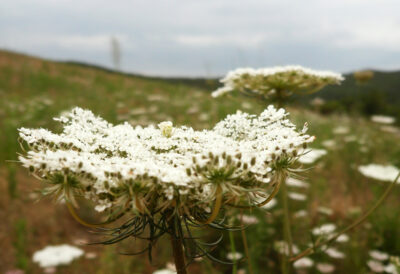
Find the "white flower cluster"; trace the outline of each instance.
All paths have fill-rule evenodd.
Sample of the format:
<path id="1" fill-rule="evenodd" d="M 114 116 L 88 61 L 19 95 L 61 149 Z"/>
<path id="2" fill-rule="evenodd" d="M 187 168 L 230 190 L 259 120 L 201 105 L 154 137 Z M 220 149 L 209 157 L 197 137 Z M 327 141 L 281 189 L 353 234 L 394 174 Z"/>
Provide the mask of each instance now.
<path id="1" fill-rule="evenodd" d="M 41 250 L 37 251 L 33 254 L 33 261 L 39 264 L 41 268 L 55 267 L 59 265 L 67 265 L 71 263 L 75 259 L 80 257 L 84 254 L 83 250 L 76 247 L 65 244 L 61 245 L 55 246 L 48 246 Z"/>
<path id="2" fill-rule="evenodd" d="M 390 165 L 369 164 L 367 165 L 363 165 L 358 167 L 358 171 L 367 177 L 382 181 L 394 181 L 399 173 L 400 171 L 397 167 Z M 398 180 L 397 183 L 400 183 L 400 180 Z"/>
<path id="3" fill-rule="evenodd" d="M 323 156 L 327 154 L 327 151 L 323 149 L 309 149 L 311 150 L 304 151 L 299 159 L 299 162 L 303 164 L 312 164 L 316 161 Z"/>
<path id="4" fill-rule="evenodd" d="M 297 158 L 297 152 L 315 138 L 306 134 L 306 127 L 299 133 L 293 124 L 286 118 L 288 114 L 282 109 L 278 110 L 270 106 L 259 116 L 239 112 L 218 123 L 213 130 L 196 131 L 188 127 L 173 127 L 171 122 L 160 123 L 159 128 L 151 126 L 144 128 L 139 126 L 133 127 L 127 123 L 114 126 L 87 110 L 76 108 L 60 117 L 55 119 L 63 124 L 63 130 L 59 135 L 44 129 L 20 129 L 20 138 L 28 145 L 29 151 L 19 158 L 22 164 L 48 185 L 47 192 L 73 203 L 75 196 L 80 195 L 95 202 L 97 211 L 102 211 L 108 208 L 130 210 L 141 213 L 153 213 L 176 208 L 189 215 L 199 211 L 206 212 L 218 195 L 223 197 L 222 203 L 255 202 L 264 195 L 279 163 L 290 163 Z"/>
<path id="5" fill-rule="evenodd" d="M 341 84 L 339 83 L 345 79 L 339 74 L 328 71 L 317 71 L 302 67 L 303 66 L 284 66 L 280 67 L 264 68 L 259 69 L 247 68 L 240 68 L 229 72 L 221 81 L 225 85 L 212 93 L 212 97 L 217 97 L 235 90 L 242 92 L 249 92 L 265 96 L 269 96 L 272 95 L 278 91 L 295 92 L 315 92 L 327 85 L 332 84 Z"/>
<path id="6" fill-rule="evenodd" d="M 392 124 L 397 120 L 394 117 L 381 115 L 372 115 L 371 117 L 371 121 L 378 123 L 385 124 Z"/>
<path id="7" fill-rule="evenodd" d="M 370 257 L 371 257 L 367 262 L 368 267 L 374 272 L 377 273 L 383 273 L 381 272 L 397 274 L 399 273 L 398 269 L 398 265 L 396 262 L 396 258 L 391 256 L 387 253 L 377 250 L 371 250 L 369 253 Z M 389 260 L 390 257 L 390 262 Z M 391 259 L 393 258 L 394 260 Z"/>

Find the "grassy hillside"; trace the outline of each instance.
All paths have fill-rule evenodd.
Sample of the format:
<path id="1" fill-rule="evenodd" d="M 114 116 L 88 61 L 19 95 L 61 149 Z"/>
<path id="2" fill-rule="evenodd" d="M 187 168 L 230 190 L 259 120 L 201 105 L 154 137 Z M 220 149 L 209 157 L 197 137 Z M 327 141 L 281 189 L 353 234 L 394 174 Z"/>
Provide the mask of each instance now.
<path id="1" fill-rule="evenodd" d="M 295 98 L 305 105 L 309 104 L 311 100 L 317 97 L 324 99 L 327 102 L 323 109 L 325 113 L 340 112 L 355 114 L 360 114 L 367 117 L 376 114 L 382 114 L 396 117 L 399 122 L 400 120 L 400 71 L 388 72 L 373 71 L 373 78 L 364 83 L 358 83 L 355 79 L 353 74 L 346 74 L 343 82 L 339 87 L 329 86 L 323 89 L 322 91 L 307 97 L 303 97 Z"/>
<path id="2" fill-rule="evenodd" d="M 75 106 L 86 107 L 113 123 L 128 122 L 135 125 L 155 124 L 168 119 L 177 124 L 186 124 L 199 129 L 212 127 L 217 121 L 238 109 L 253 113 L 260 113 L 267 104 L 239 96 L 227 98 L 211 99 L 210 92 L 215 84 L 199 80 L 146 78 L 142 76 L 120 74 L 94 67 L 71 63 L 58 63 L 8 52 L 0 51 L 0 218 L 5 225 L 0 225 L 0 248 L 7 251 L 0 256 L 0 273 L 17 268 L 30 273 L 43 273 L 31 259 L 33 252 L 47 245 L 93 241 L 96 237 L 72 219 L 64 205 L 56 205 L 49 199 L 36 200 L 41 196 L 33 190 L 40 188 L 40 183 L 13 161 L 21 150 L 17 142 L 17 127 L 41 127 L 60 130 L 51 118 Z M 322 116 L 305 108 L 291 106 L 289 110 L 293 121 L 299 126 L 308 121 L 311 133 L 317 137 L 314 148 L 325 148 L 329 153 L 314 165 L 305 167 L 310 169 L 304 173 L 305 180 L 310 183 L 310 187 L 301 189 L 292 188 L 290 191 L 305 195 L 306 201 L 291 200 L 290 206 L 295 213 L 303 209 L 303 217 L 292 216 L 294 242 L 301 250 L 311 244 L 310 229 L 325 223 L 335 223 L 339 227 L 343 227 L 351 222 L 371 205 L 384 190 L 386 184 L 363 177 L 357 170 L 358 165 L 371 163 L 392 164 L 400 167 L 399 128 L 384 128 L 359 116 L 338 115 Z M 400 199 L 400 188 L 396 187 L 386 203 L 356 231 L 348 234 L 350 241 L 333 246 L 346 255 L 343 259 L 333 258 L 321 251 L 311 257 L 315 262 L 335 264 L 336 273 L 368 273 L 369 251 L 375 249 L 400 257 Z M 83 246 L 84 251 L 96 253 L 95 259 L 82 258 L 67 266 L 58 268 L 57 273 L 149 273 L 164 266 L 171 258 L 168 241 L 160 241 L 154 253 L 154 266 L 144 257 L 119 256 L 118 251 L 137 251 L 144 245 L 139 241 L 132 240 L 117 247 Z M 257 217 L 258 224 L 250 226 L 246 231 L 249 244 L 251 262 L 256 273 L 279 273 L 279 257 L 273 244 L 282 238 L 282 213 L 279 199 L 277 206 L 269 212 L 258 210 L 247 213 Z M 231 273 L 230 267 L 203 260 L 190 265 L 190 273 Z M 89 221 L 95 221 L 100 218 L 91 211 L 88 204 L 82 203 L 78 214 Z M 231 249 L 227 234 L 221 245 L 213 254 L 223 260 Z M 352 89 L 351 84 L 339 86 L 320 92 L 326 96 L 345 88 Z M 244 252 L 240 233 L 234 233 L 237 250 Z M 395 84 L 387 86 L 376 84 L 380 88 L 396 91 Z M 217 234 L 211 230 L 206 237 L 216 240 Z M 246 262 L 241 262 L 238 268 L 247 268 Z M 313 268 L 308 273 L 320 273 Z M 323 147 L 329 140 L 332 146 Z"/>
<path id="3" fill-rule="evenodd" d="M 364 93 L 370 91 L 380 91 L 385 93 L 386 102 L 389 104 L 400 104 L 400 71 L 387 72 L 373 71 L 374 73 L 372 79 L 367 82 L 363 84 L 358 84 L 354 78 L 353 74 L 349 74 L 345 75 L 345 80 L 339 89 L 336 89 L 328 86 L 320 96 L 327 99 L 336 99 L 345 97 L 350 96 L 360 96 Z"/>

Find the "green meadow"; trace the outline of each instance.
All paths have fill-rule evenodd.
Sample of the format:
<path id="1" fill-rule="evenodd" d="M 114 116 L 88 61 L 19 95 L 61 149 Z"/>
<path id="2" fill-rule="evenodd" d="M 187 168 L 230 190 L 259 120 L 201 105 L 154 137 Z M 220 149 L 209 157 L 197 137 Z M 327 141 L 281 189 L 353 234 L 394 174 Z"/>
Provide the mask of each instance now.
<path id="1" fill-rule="evenodd" d="M 41 127 L 59 131 L 61 127 L 51 119 L 76 106 L 89 109 L 114 124 L 127 122 L 133 125 L 154 125 L 167 120 L 177 125 L 187 125 L 197 129 L 212 128 L 215 123 L 238 110 L 259 115 L 269 102 L 260 102 L 246 96 L 232 95 L 228 98 L 212 98 L 210 94 L 217 85 L 216 80 L 199 80 L 151 78 L 135 75 L 129 75 L 80 64 L 55 62 L 0 50 L 0 216 L 1 220 L 0 231 L 0 273 L 19 268 L 27 273 L 43 273 L 38 265 L 32 261 L 32 253 L 48 245 L 69 244 L 78 246 L 87 253 L 69 265 L 58 267 L 55 273 L 151 273 L 173 261 L 168 239 L 161 239 L 152 253 L 153 261 L 147 260 L 148 255 L 128 256 L 120 253 L 137 251 L 146 245 L 142 240 L 131 239 L 114 246 L 85 245 L 99 238 L 73 219 L 64 204 L 55 204 L 50 198 L 42 198 L 40 193 L 41 183 L 18 164 L 18 153 L 23 153 L 18 141 L 18 127 Z M 345 227 L 370 208 L 384 191 L 388 183 L 364 177 L 358 170 L 358 166 L 372 163 L 389 164 L 400 167 L 400 129 L 396 126 L 386 126 L 373 122 L 361 112 L 343 111 L 333 111 L 323 114 L 304 100 L 301 104 L 291 103 L 288 107 L 290 118 L 300 128 L 306 121 L 309 126 L 309 133 L 317 137 L 311 148 L 324 149 L 327 153 L 312 164 L 304 166 L 303 181 L 309 183 L 308 187 L 289 186 L 289 192 L 300 194 L 301 199 L 290 199 L 293 240 L 299 251 L 307 248 L 315 240 L 311 231 L 316 227 L 329 223 L 335 224 L 338 230 Z M 370 250 L 378 250 L 393 256 L 400 256 L 400 184 L 394 188 L 386 201 L 362 224 L 347 234 L 349 240 L 335 243 L 309 256 L 316 264 L 306 270 L 292 268 L 292 273 L 321 273 L 315 265 L 319 263 L 330 264 L 335 267 L 334 273 L 371 273 L 368 264 Z M 237 269 L 249 271 L 249 264 L 255 273 L 279 273 L 281 258 L 277 244 L 282 238 L 282 207 L 278 198 L 276 205 L 269 210 L 259 209 L 245 212 L 245 216 L 255 216 L 254 222 L 245 230 L 250 259 L 238 261 Z M 188 273 L 232 273 L 232 267 L 204 259 L 193 262 L 189 267 Z M 212 254 L 216 257 L 225 260 L 232 247 L 228 234 L 224 232 L 224 237 L 220 245 Z M 101 220 L 102 216 L 91 210 L 88 203 L 81 201 L 78 213 L 83 219 L 91 221 Z M 236 251 L 245 254 L 241 231 L 232 233 Z M 211 240 L 218 238 L 220 232 L 210 229 L 197 231 L 204 239 Z M 329 98 L 334 99 L 333 92 L 343 93 L 342 87 L 329 87 Z M 394 105 L 387 111 L 396 115 L 400 113 L 399 106 Z M 340 256 L 324 251 L 329 248 L 335 249 Z M 350 92 L 349 84 L 345 84 L 346 92 Z M 315 96 L 323 96 L 324 89 Z"/>

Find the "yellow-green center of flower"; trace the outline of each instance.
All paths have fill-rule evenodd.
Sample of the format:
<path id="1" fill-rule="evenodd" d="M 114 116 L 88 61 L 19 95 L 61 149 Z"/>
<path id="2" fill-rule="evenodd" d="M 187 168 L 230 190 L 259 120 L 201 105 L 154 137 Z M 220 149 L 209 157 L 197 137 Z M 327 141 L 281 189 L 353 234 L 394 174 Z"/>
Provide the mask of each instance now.
<path id="1" fill-rule="evenodd" d="M 173 123 L 169 121 L 165 121 L 160 123 L 159 122 L 158 126 L 162 132 L 163 136 L 167 137 L 168 138 L 172 136 L 173 127 Z"/>

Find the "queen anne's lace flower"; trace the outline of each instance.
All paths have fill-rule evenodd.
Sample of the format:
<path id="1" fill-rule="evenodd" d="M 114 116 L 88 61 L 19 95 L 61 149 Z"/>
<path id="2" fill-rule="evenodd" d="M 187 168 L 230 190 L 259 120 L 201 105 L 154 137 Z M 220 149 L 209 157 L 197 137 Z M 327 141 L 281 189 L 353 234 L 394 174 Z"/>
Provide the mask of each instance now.
<path id="1" fill-rule="evenodd" d="M 389 165 L 369 164 L 370 165 L 366 165 L 360 166 L 358 168 L 359 172 L 363 174 L 364 176 L 378 180 L 385 181 L 394 181 L 400 171 L 397 167 Z"/>
<path id="2" fill-rule="evenodd" d="M 275 94 L 280 91 L 291 92 L 308 92 L 308 93 L 317 91 L 329 84 L 338 84 L 345 79 L 339 74 L 327 71 L 317 71 L 299 66 L 285 66 L 281 67 L 277 67 L 256 69 L 248 68 L 240 68 L 229 72 L 221 81 L 225 85 L 213 92 L 212 96 L 217 97 L 236 90 L 242 92 L 248 92 L 264 96 L 270 96 Z"/>
<path id="3" fill-rule="evenodd" d="M 302 152 L 302 154 L 300 158 L 299 157 L 299 162 L 305 164 L 311 164 L 318 160 L 321 157 L 327 154 L 327 151 L 323 149 L 312 149 L 304 152 Z"/>
<path id="4" fill-rule="evenodd" d="M 282 254 L 289 255 L 289 244 L 287 242 L 283 241 L 276 241 L 275 243 L 274 241 L 274 246 L 275 250 Z M 293 243 L 292 247 L 292 251 L 294 255 L 295 254 L 299 253 L 299 248 L 295 245 Z"/>
<path id="5" fill-rule="evenodd" d="M 313 235 L 319 236 L 324 235 L 329 235 L 333 233 L 336 229 L 336 225 L 329 223 L 325 224 L 324 224 L 319 227 L 314 228 L 312 231 Z"/>
<path id="6" fill-rule="evenodd" d="M 294 192 L 289 192 L 288 195 L 289 198 L 293 200 L 301 201 L 305 201 L 307 198 L 307 196 L 303 194 Z"/>
<path id="7" fill-rule="evenodd" d="M 373 260 L 369 260 L 367 263 L 368 267 L 374 272 L 377 273 L 381 273 L 385 271 L 385 267 L 384 266 L 381 262 Z"/>
<path id="8" fill-rule="evenodd" d="M 296 261 L 293 265 L 294 267 L 298 269 L 305 268 L 309 268 L 313 266 L 314 265 L 314 261 L 311 259 L 307 257 L 304 257 Z"/>
<path id="9" fill-rule="evenodd" d="M 244 256 L 241 253 L 237 252 L 231 252 L 227 254 L 227 259 L 232 260 L 230 261 L 239 260 Z"/>
<path id="10" fill-rule="evenodd" d="M 65 245 L 53 246 L 48 246 L 41 250 L 35 252 L 33 256 L 33 261 L 39 264 L 43 268 L 54 267 L 60 265 L 66 265 L 70 263 L 75 259 L 81 257 L 84 253 L 82 250 L 76 247 L 64 244 Z"/>
<path id="11" fill-rule="evenodd" d="M 374 115 L 372 116 L 371 117 L 371 121 L 378 123 L 387 124 L 392 124 L 397 120 L 394 117 L 381 115 Z"/>
<path id="12" fill-rule="evenodd" d="M 288 179 L 287 177 L 286 183 L 288 186 L 302 188 L 307 188 L 309 187 L 309 183 L 303 181 L 295 178 L 289 177 Z"/>
<path id="13" fill-rule="evenodd" d="M 386 253 L 382 252 L 378 250 L 371 250 L 369 253 L 369 254 L 374 260 L 383 261 L 384 261 L 389 259 L 389 255 Z"/>
<path id="14" fill-rule="evenodd" d="M 221 204 L 244 202 L 255 204 L 261 197 L 265 197 L 265 190 L 269 188 L 277 168 L 284 163 L 285 167 L 297 159 L 298 151 L 308 143 L 313 141 L 314 137 L 305 134 L 306 128 L 299 132 L 287 118 L 287 113 L 282 109 L 278 110 L 270 106 L 258 116 L 239 112 L 218 123 L 213 130 L 196 131 L 186 126 L 172 128 L 172 122 L 166 122 L 159 124 L 160 129 L 150 126 L 145 128 L 138 126 L 134 128 L 127 123 L 114 126 L 89 111 L 77 108 L 55 120 L 63 123 L 63 132 L 56 134 L 44 129 L 20 128 L 20 136 L 28 146 L 29 151 L 19 158 L 23 165 L 49 185 L 45 192 L 74 203 L 74 196 L 81 195 L 95 202 L 97 210 L 116 209 L 152 215 L 158 212 L 177 209 L 179 213 L 195 216 L 207 214 L 207 210 L 217 197 L 223 197 Z"/>
<path id="15" fill-rule="evenodd" d="M 325 263 L 318 263 L 316 266 L 317 269 L 322 273 L 330 273 L 334 272 L 335 268 L 335 266 L 331 264 Z"/>
<path id="16" fill-rule="evenodd" d="M 327 249 L 326 248 L 325 253 L 332 258 L 338 259 L 342 259 L 345 258 L 345 254 L 339 251 L 335 248 L 332 247 Z"/>

